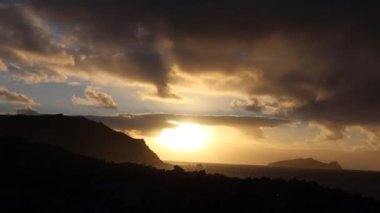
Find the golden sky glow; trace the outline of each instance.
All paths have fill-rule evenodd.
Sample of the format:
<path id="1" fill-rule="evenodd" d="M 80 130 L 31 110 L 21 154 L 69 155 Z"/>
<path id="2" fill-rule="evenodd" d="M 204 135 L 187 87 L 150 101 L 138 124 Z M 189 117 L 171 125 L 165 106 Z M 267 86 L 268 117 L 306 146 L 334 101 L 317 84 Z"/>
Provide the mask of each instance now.
<path id="1" fill-rule="evenodd" d="M 163 129 L 160 134 L 157 138 L 158 143 L 166 147 L 175 151 L 184 151 L 188 152 L 203 148 L 207 142 L 208 134 L 207 130 L 199 124 L 187 123 L 180 123 L 173 121 L 167 121 L 177 125 L 177 128 L 167 129 Z"/>

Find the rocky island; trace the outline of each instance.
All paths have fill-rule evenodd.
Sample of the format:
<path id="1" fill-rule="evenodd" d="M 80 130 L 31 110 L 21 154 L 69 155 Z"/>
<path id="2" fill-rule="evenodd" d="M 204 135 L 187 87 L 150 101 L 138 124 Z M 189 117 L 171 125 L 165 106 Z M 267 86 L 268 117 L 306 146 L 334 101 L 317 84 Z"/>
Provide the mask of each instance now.
<path id="1" fill-rule="evenodd" d="M 273 162 L 268 164 L 268 166 L 276 167 L 293 168 L 315 169 L 323 169 L 338 170 L 342 170 L 342 168 L 339 163 L 335 161 L 328 163 L 324 163 L 316 160 L 312 158 L 300 158 L 298 159 L 288 160 Z"/>

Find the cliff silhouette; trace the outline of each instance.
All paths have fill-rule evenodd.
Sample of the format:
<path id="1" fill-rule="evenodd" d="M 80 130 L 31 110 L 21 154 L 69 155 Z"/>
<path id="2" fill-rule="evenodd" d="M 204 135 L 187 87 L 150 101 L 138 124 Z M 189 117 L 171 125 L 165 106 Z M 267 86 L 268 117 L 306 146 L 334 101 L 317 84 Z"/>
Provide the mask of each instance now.
<path id="1" fill-rule="evenodd" d="M 32 116 L 24 115 L 0 115 L 0 136 L 14 136 L 28 139 L 30 141 L 37 141 L 41 143 L 56 145 L 77 154 L 88 156 L 109 161 L 120 162 L 130 162 L 151 165 L 162 165 L 163 163 L 153 151 L 146 145 L 144 140 L 140 139 L 135 139 L 123 133 L 114 131 L 100 122 L 92 121 L 83 117 L 77 116 L 51 115 L 36 115 Z"/>
<path id="2" fill-rule="evenodd" d="M 379 212 L 380 206 L 378 201 L 358 195 L 352 195 L 342 191 L 323 187 L 313 182 L 295 180 L 287 181 L 264 178 L 256 179 L 247 179 L 229 178 L 218 174 L 208 175 L 204 171 L 186 172 L 178 166 L 171 170 L 158 170 L 153 167 L 130 163 L 116 164 L 72 153 L 62 148 L 47 144 L 31 142 L 21 138 L 11 137 L 0 137 L 0 168 L 2 172 L 0 184 L 0 212 L 138 212 L 283 212 Z"/>
<path id="3" fill-rule="evenodd" d="M 268 166 L 278 167 L 295 168 L 317 169 L 323 169 L 338 170 L 342 170 L 342 168 L 337 161 L 328 163 L 324 163 L 316 160 L 312 158 L 300 158 L 298 159 L 288 160 L 273 162 L 268 164 Z"/>

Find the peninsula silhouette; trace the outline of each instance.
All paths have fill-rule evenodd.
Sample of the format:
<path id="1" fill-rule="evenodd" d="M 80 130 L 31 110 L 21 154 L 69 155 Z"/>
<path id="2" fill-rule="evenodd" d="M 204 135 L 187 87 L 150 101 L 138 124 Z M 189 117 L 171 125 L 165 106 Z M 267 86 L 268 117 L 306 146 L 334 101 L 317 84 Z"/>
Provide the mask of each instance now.
<path id="1" fill-rule="evenodd" d="M 67 116 L 60 114 L 56 115 L 0 115 L 0 136 L 11 136 L 25 138 L 31 141 L 36 141 L 43 143 L 54 145 L 64 148 L 74 153 L 99 159 L 103 159 L 108 161 L 121 162 L 130 162 L 151 165 L 163 165 L 163 163 L 159 158 L 145 143 L 144 139 L 135 139 L 121 132 L 114 131 L 102 123 L 93 121 L 80 116 Z"/>

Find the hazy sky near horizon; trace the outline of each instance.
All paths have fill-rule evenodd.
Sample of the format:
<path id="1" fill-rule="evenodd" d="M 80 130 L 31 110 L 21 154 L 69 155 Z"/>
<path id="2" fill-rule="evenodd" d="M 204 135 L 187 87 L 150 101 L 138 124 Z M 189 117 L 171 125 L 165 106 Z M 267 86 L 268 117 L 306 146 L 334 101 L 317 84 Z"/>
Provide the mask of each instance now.
<path id="1" fill-rule="evenodd" d="M 239 0 L 235 1 L 219 0 L 192 1 L 188 0 L 164 0 L 160 1 L 138 0 L 125 1 L 117 0 L 106 1 L 96 0 L 0 0 L 0 113 L 12 113 L 23 108 L 45 113 L 61 113 L 73 115 L 94 115 L 114 128 L 146 139 L 149 145 L 162 159 L 177 160 L 262 164 L 287 158 L 312 157 L 325 161 L 339 160 L 345 168 L 380 170 L 380 48 L 379 5 L 378 1 L 322 0 L 303 1 L 299 0 Z M 173 150 L 163 146 L 159 141 L 165 129 L 181 128 L 181 122 L 198 124 L 207 134 L 207 140 L 202 148 L 193 150 Z"/>

